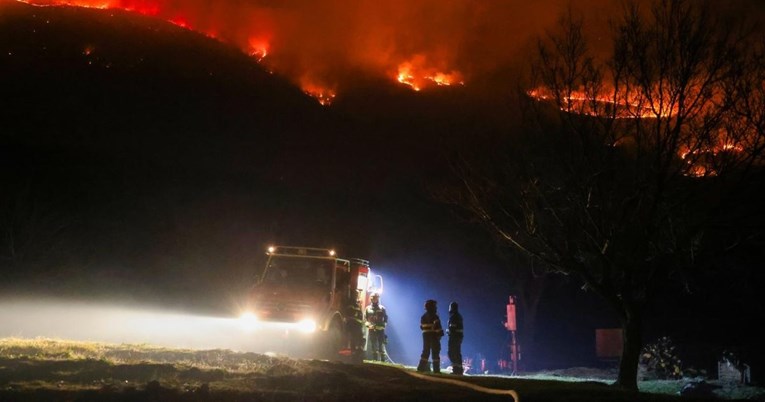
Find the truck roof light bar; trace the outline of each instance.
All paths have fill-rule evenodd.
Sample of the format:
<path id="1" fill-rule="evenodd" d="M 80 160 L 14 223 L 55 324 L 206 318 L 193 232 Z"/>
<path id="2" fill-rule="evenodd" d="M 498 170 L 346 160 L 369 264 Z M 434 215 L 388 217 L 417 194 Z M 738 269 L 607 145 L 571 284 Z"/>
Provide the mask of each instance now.
<path id="1" fill-rule="evenodd" d="M 336 252 L 332 249 L 308 247 L 279 246 L 278 246 L 272 245 L 267 248 L 267 255 L 287 255 L 300 256 L 323 257 L 332 257 L 336 256 Z"/>

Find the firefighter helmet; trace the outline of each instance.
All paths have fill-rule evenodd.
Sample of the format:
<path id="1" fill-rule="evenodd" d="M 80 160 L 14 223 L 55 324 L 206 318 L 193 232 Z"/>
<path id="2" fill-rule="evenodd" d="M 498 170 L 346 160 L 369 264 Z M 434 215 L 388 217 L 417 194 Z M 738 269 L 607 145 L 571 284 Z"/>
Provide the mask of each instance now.
<path id="1" fill-rule="evenodd" d="M 452 312 L 457 312 L 459 307 L 458 303 L 454 301 L 450 303 L 449 307 L 449 311 Z"/>
<path id="2" fill-rule="evenodd" d="M 380 298 L 380 294 L 377 292 L 373 292 L 372 294 L 371 292 L 370 299 L 378 299 Z"/>
<path id="3" fill-rule="evenodd" d="M 435 310 L 437 305 L 437 301 L 432 299 L 429 299 L 425 302 L 424 307 L 427 311 Z"/>

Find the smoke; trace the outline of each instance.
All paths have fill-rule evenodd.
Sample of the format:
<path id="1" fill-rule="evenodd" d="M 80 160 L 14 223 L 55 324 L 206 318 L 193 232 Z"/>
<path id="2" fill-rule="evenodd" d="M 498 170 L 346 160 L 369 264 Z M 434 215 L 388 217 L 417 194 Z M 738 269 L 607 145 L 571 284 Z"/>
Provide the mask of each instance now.
<path id="1" fill-rule="evenodd" d="M 270 69 L 286 76 L 304 87 L 309 84 L 331 87 L 353 85 L 351 78 L 355 72 L 393 78 L 398 75 L 400 66 L 406 63 L 422 70 L 420 74 L 439 74 L 459 76 L 468 83 L 477 77 L 504 67 L 518 59 L 518 52 L 534 38 L 552 26 L 569 4 L 568 0 L 523 1 L 423 0 L 322 0 L 271 0 L 32 0 L 31 4 L 42 5 L 68 4 L 91 7 L 125 9 L 161 18 L 232 44 L 251 54 L 266 55 L 262 62 Z M 571 8 L 586 12 L 594 27 L 602 27 L 610 12 L 618 10 L 617 2 L 605 0 L 571 2 Z"/>

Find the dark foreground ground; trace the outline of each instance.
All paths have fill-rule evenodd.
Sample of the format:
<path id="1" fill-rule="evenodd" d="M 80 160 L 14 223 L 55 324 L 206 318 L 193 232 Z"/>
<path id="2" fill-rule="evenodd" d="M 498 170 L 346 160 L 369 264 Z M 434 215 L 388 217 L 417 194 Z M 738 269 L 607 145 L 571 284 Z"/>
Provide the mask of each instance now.
<path id="1" fill-rule="evenodd" d="M 562 373 L 549 373 L 550 379 L 539 375 L 527 378 L 488 376 L 419 375 L 409 367 L 367 363 L 356 365 L 314 360 L 302 360 L 251 353 L 238 353 L 225 350 L 208 350 L 200 351 L 159 348 L 143 345 L 110 345 L 91 343 L 43 340 L 0 339 L 0 401 L 366 401 L 513 401 L 515 396 L 507 390 L 514 390 L 521 401 L 701 401 L 709 398 L 670 395 L 653 392 L 673 393 L 681 384 L 655 384 L 652 392 L 626 392 L 607 385 L 607 381 L 595 378 L 572 381 Z M 714 394 L 718 398 L 733 399 L 765 400 L 764 390 L 752 387 L 747 392 L 736 395 Z"/>

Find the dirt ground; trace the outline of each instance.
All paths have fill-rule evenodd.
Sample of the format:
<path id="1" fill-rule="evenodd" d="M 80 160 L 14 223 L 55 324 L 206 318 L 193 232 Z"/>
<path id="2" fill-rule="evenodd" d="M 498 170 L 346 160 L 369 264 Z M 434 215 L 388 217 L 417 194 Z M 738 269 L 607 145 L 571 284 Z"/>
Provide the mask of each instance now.
<path id="1" fill-rule="evenodd" d="M 491 376 L 487 375 L 457 376 L 446 374 L 421 374 L 409 367 L 397 365 L 367 362 L 359 364 L 297 359 L 251 353 L 239 353 L 226 350 L 183 350 L 154 348 L 143 345 L 109 345 L 55 341 L 25 341 L 0 339 L 0 401 L 310 401 L 505 401 L 617 401 L 701 401 L 709 398 L 678 396 L 676 392 L 683 383 L 666 384 L 665 393 L 623 391 L 608 385 L 612 372 L 585 368 L 529 374 L 522 377 Z M 765 392 L 759 393 L 738 400 L 765 400 Z"/>

